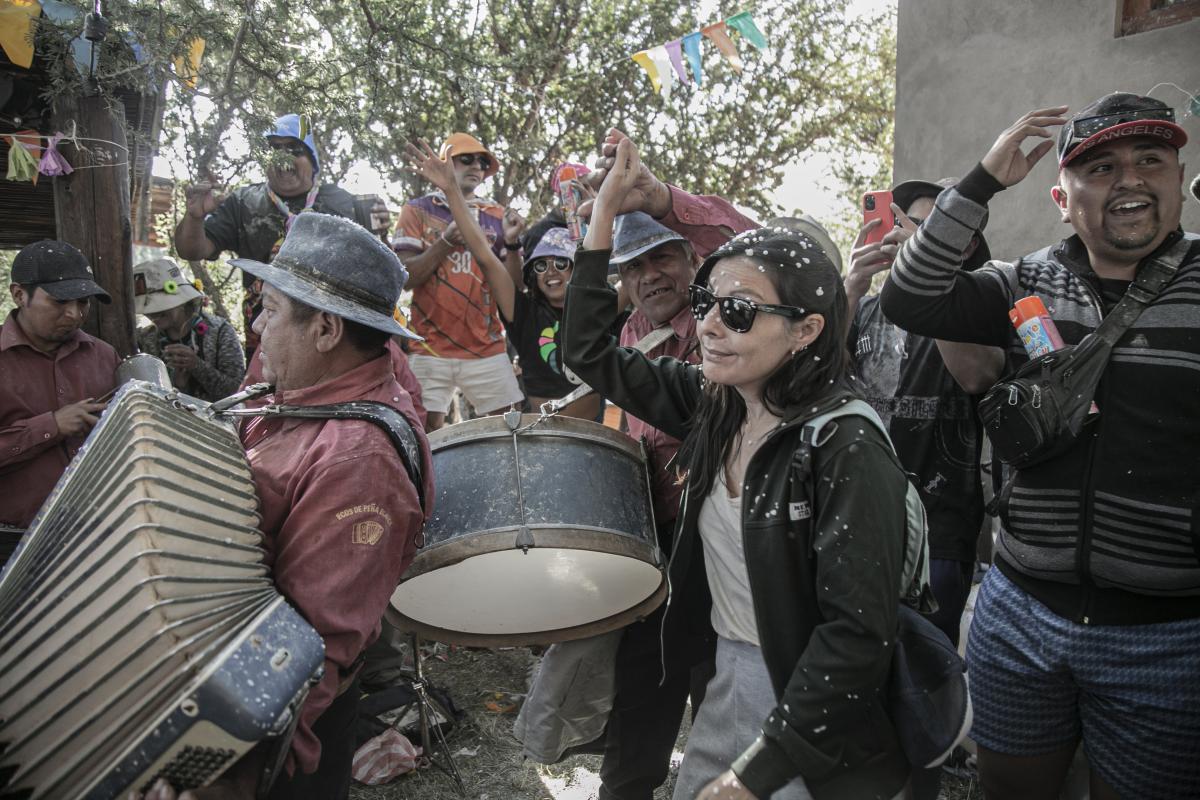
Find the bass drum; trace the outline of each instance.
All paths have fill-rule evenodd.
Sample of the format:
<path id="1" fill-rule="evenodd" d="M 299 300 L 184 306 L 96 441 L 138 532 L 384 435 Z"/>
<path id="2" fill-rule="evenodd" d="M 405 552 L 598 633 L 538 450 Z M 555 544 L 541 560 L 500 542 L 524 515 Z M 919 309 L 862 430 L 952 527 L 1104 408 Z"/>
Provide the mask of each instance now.
<path id="1" fill-rule="evenodd" d="M 455 424 L 430 434 L 437 495 L 433 513 L 424 528 L 424 543 L 391 599 L 388 621 L 397 628 L 436 641 L 487 647 L 550 643 L 592 636 L 619 628 L 653 611 L 666 597 L 665 564 L 656 539 L 645 454 L 638 442 L 596 423 L 570 418 L 510 414 Z"/>

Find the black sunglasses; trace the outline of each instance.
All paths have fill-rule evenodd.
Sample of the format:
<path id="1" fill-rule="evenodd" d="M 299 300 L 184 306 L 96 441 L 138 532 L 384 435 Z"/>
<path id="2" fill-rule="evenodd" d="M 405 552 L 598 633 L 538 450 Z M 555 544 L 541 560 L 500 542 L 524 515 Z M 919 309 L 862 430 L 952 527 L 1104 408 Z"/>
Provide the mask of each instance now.
<path id="1" fill-rule="evenodd" d="M 271 149 L 276 150 L 284 150 L 294 157 L 302 157 L 308 155 L 308 151 L 305 145 L 294 142 L 273 142 L 269 144 Z"/>
<path id="2" fill-rule="evenodd" d="M 476 163 L 485 171 L 491 167 L 493 161 L 485 154 L 464 154 L 453 157 L 459 164 L 469 167 Z"/>
<path id="3" fill-rule="evenodd" d="M 723 297 L 714 295 L 708 288 L 693 284 L 689 286 L 689 298 L 692 312 L 697 322 L 702 321 L 715 304 L 718 308 L 721 320 L 726 327 L 735 332 L 744 333 L 751 329 L 757 313 L 761 312 L 780 315 L 797 320 L 806 318 L 809 314 L 803 309 L 791 306 L 761 304 L 742 298 L 730 296 Z"/>
<path id="4" fill-rule="evenodd" d="M 542 274 L 548 271 L 551 265 L 560 273 L 567 272 L 573 268 L 573 262 L 565 258 L 542 258 L 532 264 L 533 273 Z"/>

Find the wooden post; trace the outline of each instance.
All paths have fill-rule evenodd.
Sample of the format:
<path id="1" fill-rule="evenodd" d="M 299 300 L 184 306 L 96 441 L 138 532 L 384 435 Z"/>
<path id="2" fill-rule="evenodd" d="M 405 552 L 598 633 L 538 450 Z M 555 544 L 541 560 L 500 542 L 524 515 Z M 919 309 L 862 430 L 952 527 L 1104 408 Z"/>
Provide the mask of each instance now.
<path id="1" fill-rule="evenodd" d="M 76 148 L 67 139 L 62 142 L 61 151 L 75 170 L 69 175 L 54 178 L 56 225 L 59 238 L 77 247 L 92 265 L 97 281 L 112 297 L 112 304 L 94 302 L 84 329 L 113 346 L 122 357 L 135 353 L 135 343 L 132 268 L 132 233 L 130 217 L 130 150 L 125 133 L 124 110 L 121 106 L 109 107 L 102 96 L 61 98 L 54 105 L 54 123 L 55 129 L 78 134 L 80 148 Z"/>

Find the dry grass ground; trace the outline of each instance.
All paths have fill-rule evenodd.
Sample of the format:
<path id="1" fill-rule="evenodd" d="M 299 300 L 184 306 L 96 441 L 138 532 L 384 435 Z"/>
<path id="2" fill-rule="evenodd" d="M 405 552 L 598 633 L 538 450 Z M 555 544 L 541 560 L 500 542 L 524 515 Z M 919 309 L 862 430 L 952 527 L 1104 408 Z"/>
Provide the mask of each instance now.
<path id="1" fill-rule="evenodd" d="M 535 659 L 525 647 L 493 651 L 457 649 L 447 652 L 444 647 L 440 649 L 445 658 L 429 658 L 424 662 L 427 675 L 432 684 L 447 690 L 465 715 L 448 739 L 470 800 L 591 800 L 597 796 L 599 756 L 574 756 L 550 767 L 522 761 L 520 744 L 511 736 L 516 713 L 495 713 L 484 706 L 496 693 L 525 694 L 527 677 Z M 459 796 L 452 781 L 435 767 L 425 767 L 384 786 L 353 786 L 351 800 L 457 800 Z M 982 800 L 977 782 L 945 776 L 941 797 L 947 800 Z M 678 758 L 677 753 L 668 782 L 656 792 L 655 800 L 670 800 Z M 676 746 L 681 754 L 687 733 L 686 722 Z"/>

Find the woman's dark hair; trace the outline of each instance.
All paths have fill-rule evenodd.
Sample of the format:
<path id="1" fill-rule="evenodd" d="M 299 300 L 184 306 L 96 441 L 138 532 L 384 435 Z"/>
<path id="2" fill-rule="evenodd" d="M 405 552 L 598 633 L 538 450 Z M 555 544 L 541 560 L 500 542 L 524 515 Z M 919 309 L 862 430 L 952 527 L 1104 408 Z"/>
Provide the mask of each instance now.
<path id="1" fill-rule="evenodd" d="M 763 402 L 772 413 L 783 416 L 788 409 L 814 406 L 846 385 L 851 361 L 846 344 L 849 322 L 847 299 L 838 270 L 820 248 L 810 239 L 778 227 L 748 232 L 759 237 L 747 240 L 745 233 L 710 255 L 697 275 L 697 283 L 706 282 L 713 266 L 722 258 L 745 257 L 760 265 L 779 295 L 779 304 L 803 308 L 825 317 L 822 331 L 808 347 L 789 358 L 768 378 L 763 389 Z M 707 492 L 725 462 L 746 416 L 746 405 L 735 387 L 704 381 L 703 394 L 677 458 L 692 489 Z"/>

